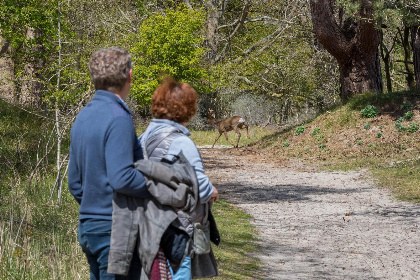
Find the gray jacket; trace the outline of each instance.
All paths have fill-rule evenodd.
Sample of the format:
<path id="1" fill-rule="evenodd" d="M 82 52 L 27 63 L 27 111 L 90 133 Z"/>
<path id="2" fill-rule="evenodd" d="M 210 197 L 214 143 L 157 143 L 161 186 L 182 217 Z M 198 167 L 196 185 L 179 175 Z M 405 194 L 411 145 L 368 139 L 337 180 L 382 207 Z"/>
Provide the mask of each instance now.
<path id="1" fill-rule="evenodd" d="M 161 159 L 166 157 L 173 141 L 179 137 L 184 136 L 184 132 L 176 127 L 172 127 L 168 129 L 163 129 L 156 133 L 148 135 L 147 139 L 142 139 L 142 146 L 145 156 L 154 161 L 160 161 Z M 217 264 L 212 251 L 210 253 L 201 255 L 195 255 L 192 247 L 190 252 L 192 261 L 191 266 L 193 278 L 203 278 L 217 276 L 218 274 Z M 206 204 L 199 203 L 198 207 L 193 212 L 182 210 L 178 211 L 178 219 L 191 237 L 193 233 L 193 223 L 198 222 L 207 223 L 206 217 L 208 216 L 206 212 L 209 207 L 206 207 Z"/>
<path id="2" fill-rule="evenodd" d="M 140 160 L 135 163 L 135 167 L 143 173 L 146 178 L 146 183 L 148 190 L 152 197 L 148 198 L 137 198 L 118 193 L 114 193 L 113 206 L 113 220 L 111 236 L 111 241 L 108 264 L 108 273 L 114 274 L 127 275 L 134 250 L 138 250 L 144 272 L 149 278 L 152 265 L 159 248 L 162 235 L 171 224 L 176 227 L 185 230 L 179 221 L 177 211 L 183 210 L 189 212 L 195 210 L 199 202 L 198 193 L 198 185 L 193 168 L 181 153 L 175 162 L 158 162 L 150 160 Z"/>

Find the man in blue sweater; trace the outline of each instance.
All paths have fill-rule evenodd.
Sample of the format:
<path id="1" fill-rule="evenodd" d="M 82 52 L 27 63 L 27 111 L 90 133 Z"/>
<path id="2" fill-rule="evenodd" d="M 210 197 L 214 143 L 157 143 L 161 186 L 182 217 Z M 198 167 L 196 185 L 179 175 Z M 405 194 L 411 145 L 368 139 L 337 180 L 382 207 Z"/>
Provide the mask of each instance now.
<path id="1" fill-rule="evenodd" d="M 112 275 L 107 273 L 108 258 L 112 221 L 112 201 L 114 191 L 137 197 L 149 197 L 144 178 L 140 172 L 134 168 L 134 162 L 143 157 L 136 135 L 131 112 L 124 102 L 129 93 L 132 77 L 131 58 L 129 53 L 124 49 L 113 47 L 112 48 L 100 50 L 92 54 L 89 64 L 90 73 L 96 92 L 91 102 L 86 105 L 79 113 L 73 125 L 71 132 L 70 157 L 68 182 L 70 191 L 80 205 L 79 210 L 79 221 L 78 236 L 80 245 L 87 257 L 90 268 L 90 279 L 140 279 L 141 267 L 138 256 L 133 259 L 128 277 Z"/>

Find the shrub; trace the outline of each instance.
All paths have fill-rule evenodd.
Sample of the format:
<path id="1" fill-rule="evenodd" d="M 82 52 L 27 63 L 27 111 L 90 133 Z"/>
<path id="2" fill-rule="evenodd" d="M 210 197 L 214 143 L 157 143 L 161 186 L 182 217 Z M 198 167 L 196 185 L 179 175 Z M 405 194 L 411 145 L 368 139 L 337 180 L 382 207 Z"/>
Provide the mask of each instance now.
<path id="1" fill-rule="evenodd" d="M 320 128 L 316 127 L 315 127 L 312 132 L 312 134 L 313 136 L 318 134 L 320 132 Z"/>
<path id="2" fill-rule="evenodd" d="M 295 128 L 295 133 L 296 135 L 300 135 L 305 131 L 305 127 L 303 126 L 299 126 Z"/>
<path id="3" fill-rule="evenodd" d="M 361 110 L 362 117 L 365 118 L 372 118 L 376 117 L 379 113 L 379 111 L 375 106 L 371 105 L 367 105 L 364 109 Z"/>
<path id="4" fill-rule="evenodd" d="M 406 103 L 404 103 L 401 108 L 403 109 L 401 110 L 404 110 L 411 109 L 413 106 L 414 105 L 409 102 Z"/>
<path id="5" fill-rule="evenodd" d="M 282 145 L 284 147 L 289 147 L 290 145 L 290 143 L 286 141 L 287 142 L 283 142 Z"/>
<path id="6" fill-rule="evenodd" d="M 411 123 L 406 129 L 408 132 L 413 133 L 419 130 L 419 124 L 417 123 Z"/>
<path id="7" fill-rule="evenodd" d="M 383 133 L 382 132 L 378 132 L 376 137 L 379 138 L 383 137 Z"/>
<path id="8" fill-rule="evenodd" d="M 399 132 L 402 132 L 406 130 L 406 127 L 401 123 L 403 123 L 405 119 L 403 117 L 399 117 L 401 118 L 398 118 L 394 126 L 396 129 L 397 127 L 397 131 Z"/>
<path id="9" fill-rule="evenodd" d="M 321 141 L 325 136 L 325 134 L 321 134 L 317 135 L 317 139 L 316 137 L 317 141 Z"/>
<path id="10" fill-rule="evenodd" d="M 407 120 L 411 120 L 414 114 L 412 111 L 409 111 L 404 114 L 404 119 Z"/>
<path id="11" fill-rule="evenodd" d="M 369 123 L 365 123 L 364 125 L 364 129 L 367 130 L 371 129 L 370 128 L 370 124 Z"/>

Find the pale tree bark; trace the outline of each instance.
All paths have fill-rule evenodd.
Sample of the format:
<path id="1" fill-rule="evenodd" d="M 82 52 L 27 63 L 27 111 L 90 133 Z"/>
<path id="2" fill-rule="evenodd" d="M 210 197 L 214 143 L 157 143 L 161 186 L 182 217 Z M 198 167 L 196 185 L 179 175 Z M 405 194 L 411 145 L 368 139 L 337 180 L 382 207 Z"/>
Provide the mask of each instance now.
<path id="1" fill-rule="evenodd" d="M 218 32 L 218 27 L 221 14 L 219 10 L 219 2 L 221 1 L 215 0 L 209 0 L 204 4 L 207 10 L 206 33 L 206 45 L 209 50 L 207 53 L 207 57 L 208 61 L 214 61 L 218 51 L 218 38 L 217 40 Z"/>
<path id="2" fill-rule="evenodd" d="M 210 0 L 205 1 L 205 7 L 207 11 L 206 32 L 206 46 L 210 49 L 207 53 L 207 58 L 210 63 L 216 63 L 226 56 L 227 51 L 231 45 L 233 39 L 240 31 L 243 27 L 249 13 L 249 10 L 253 2 L 250 0 L 241 1 L 241 12 L 238 18 L 233 20 L 234 21 L 228 25 L 232 27 L 231 32 L 224 34 L 222 39 L 219 33 L 220 26 L 220 22 L 226 7 L 228 1 Z"/>
<path id="3" fill-rule="evenodd" d="M 43 78 L 41 72 L 45 66 L 45 59 L 38 57 L 29 57 L 27 62 L 24 67 L 24 73 L 22 77 L 22 82 L 20 90 L 17 91 L 18 102 L 23 105 L 30 106 L 38 107 L 39 108 L 42 103 L 43 93 Z M 27 31 L 27 38 L 37 40 L 41 35 L 44 30 L 36 29 L 30 27 Z M 40 54 L 44 52 L 44 47 L 41 43 L 37 43 L 39 44 L 34 48 L 33 53 L 38 53 Z"/>
<path id="4" fill-rule="evenodd" d="M 3 98 L 11 102 L 15 101 L 15 94 L 14 96 L 15 88 L 13 82 L 14 78 L 14 74 L 13 67 L 14 69 L 13 61 L 10 56 L 10 42 L 6 41 L 0 36 L 0 43 L 1 47 L 0 54 L 0 98 Z"/>
<path id="5" fill-rule="evenodd" d="M 337 61 L 339 65 L 341 90 L 340 95 L 343 100 L 347 100 L 354 95 L 363 92 L 382 92 L 383 86 L 382 82 L 378 47 L 380 42 L 380 32 L 375 27 L 375 23 L 373 17 L 373 7 L 371 1 L 361 1 L 361 8 L 359 14 L 359 20 L 354 21 L 350 18 L 346 19 L 343 24 L 339 23 L 340 19 L 337 15 L 338 11 L 335 6 L 336 0 L 310 0 L 313 29 L 318 40 L 323 46 Z"/>

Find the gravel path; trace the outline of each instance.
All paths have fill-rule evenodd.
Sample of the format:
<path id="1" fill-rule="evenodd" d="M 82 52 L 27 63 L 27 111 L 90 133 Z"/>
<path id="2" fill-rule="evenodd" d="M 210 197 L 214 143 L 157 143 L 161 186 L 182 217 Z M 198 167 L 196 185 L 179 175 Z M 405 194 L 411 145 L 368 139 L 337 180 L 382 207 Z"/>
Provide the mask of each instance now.
<path id="1" fill-rule="evenodd" d="M 261 279 L 347 279 L 420 279 L 420 205 L 395 201 L 386 190 L 375 187 L 367 172 L 318 172 L 314 169 L 293 163 L 275 165 L 257 155 L 235 149 L 212 149 L 200 147 L 207 174 L 217 187 L 222 198 L 237 205 L 254 218 L 252 222 L 256 227 L 259 233 L 261 251 L 258 256 L 264 265 Z"/>

